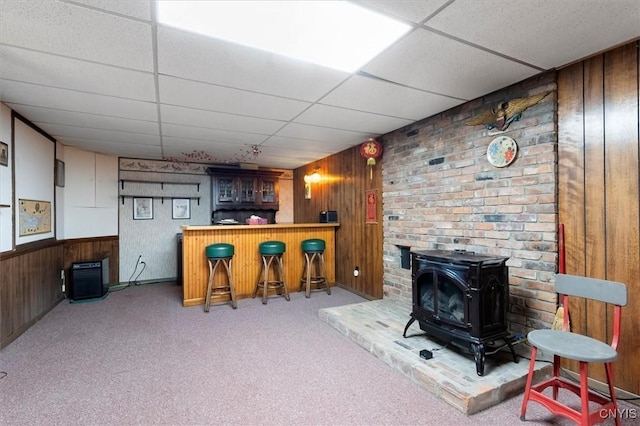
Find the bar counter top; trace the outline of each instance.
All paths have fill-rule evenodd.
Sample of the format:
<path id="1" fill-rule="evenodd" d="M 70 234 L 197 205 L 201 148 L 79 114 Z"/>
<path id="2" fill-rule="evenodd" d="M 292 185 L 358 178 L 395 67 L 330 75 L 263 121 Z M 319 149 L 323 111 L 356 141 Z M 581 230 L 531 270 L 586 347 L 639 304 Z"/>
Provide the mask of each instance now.
<path id="1" fill-rule="evenodd" d="M 341 225 L 338 223 L 279 223 L 277 224 L 254 225 L 238 224 L 227 224 L 205 225 L 188 225 L 182 226 L 183 231 L 188 230 L 220 230 L 221 228 L 244 229 L 262 229 L 266 228 L 270 229 L 275 228 L 314 228 L 331 227 L 335 228 Z"/>
<path id="2" fill-rule="evenodd" d="M 301 249 L 301 242 L 306 239 L 317 238 L 325 240 L 326 246 L 324 254 L 329 285 L 335 284 L 335 231 L 340 223 L 280 223 L 276 224 L 256 225 L 237 224 L 191 225 L 182 226 L 183 242 L 183 307 L 204 304 L 209 271 L 205 250 L 206 246 L 216 243 L 228 243 L 234 245 L 234 256 L 232 262 L 232 275 L 237 298 L 240 299 L 252 296 L 260 269 L 261 263 L 258 247 L 261 242 L 275 240 L 285 242 L 286 248 L 283 259 L 287 288 L 289 292 L 298 292 L 304 263 L 304 256 Z M 221 275 L 216 271 L 216 284 L 223 280 Z M 256 297 L 256 303 L 261 303 L 261 297 Z"/>

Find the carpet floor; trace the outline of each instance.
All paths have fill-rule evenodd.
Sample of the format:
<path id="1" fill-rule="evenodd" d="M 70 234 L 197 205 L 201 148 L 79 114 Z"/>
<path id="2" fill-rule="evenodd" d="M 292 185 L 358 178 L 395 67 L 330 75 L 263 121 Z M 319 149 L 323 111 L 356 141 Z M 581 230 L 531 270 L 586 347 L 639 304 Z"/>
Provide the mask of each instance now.
<path id="1" fill-rule="evenodd" d="M 5 425 L 286 425 L 511 425 L 519 423 L 521 397 L 516 397 L 469 417 L 451 407 L 349 340 L 317 317 L 319 309 L 366 301 L 342 288 L 332 288 L 332 294 L 314 293 L 307 300 L 302 293 L 292 293 L 290 302 L 274 296 L 264 306 L 259 298 L 239 300 L 236 311 L 228 303 L 215 306 L 206 314 L 201 306 L 185 308 L 181 303 L 181 288 L 170 282 L 130 287 L 110 294 L 105 299 L 88 303 L 61 303 L 0 353 L 0 370 L 7 373 L 0 380 L 0 424 Z M 571 423 L 555 418 L 535 404 L 530 404 L 525 425 L 562 425 Z"/>

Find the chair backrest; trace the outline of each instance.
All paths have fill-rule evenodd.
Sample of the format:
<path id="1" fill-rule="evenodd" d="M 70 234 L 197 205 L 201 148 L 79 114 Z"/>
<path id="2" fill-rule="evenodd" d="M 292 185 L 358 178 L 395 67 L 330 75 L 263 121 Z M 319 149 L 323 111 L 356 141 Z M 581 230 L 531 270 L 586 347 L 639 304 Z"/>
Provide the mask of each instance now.
<path id="1" fill-rule="evenodd" d="M 564 274 L 556 274 L 555 279 L 555 288 L 557 293 L 581 297 L 621 306 L 626 306 L 627 302 L 627 288 L 625 284 L 618 282 L 592 278 L 576 276 Z"/>
<path id="2" fill-rule="evenodd" d="M 568 296 L 575 296 L 587 299 L 595 300 L 614 305 L 613 332 L 611 343 L 612 348 L 616 351 L 620 338 L 621 316 L 621 307 L 627 305 L 627 288 L 625 284 L 619 282 L 562 274 L 556 274 L 555 279 L 555 284 L 556 292 L 562 295 L 562 302 L 564 306 L 563 321 L 562 329 L 569 332 L 569 313 Z"/>

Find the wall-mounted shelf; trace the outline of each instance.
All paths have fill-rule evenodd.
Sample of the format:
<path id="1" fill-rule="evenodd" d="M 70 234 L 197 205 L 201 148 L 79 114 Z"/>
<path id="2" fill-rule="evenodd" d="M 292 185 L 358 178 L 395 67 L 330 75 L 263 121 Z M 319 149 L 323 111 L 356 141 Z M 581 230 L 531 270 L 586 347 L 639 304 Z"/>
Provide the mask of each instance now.
<path id="1" fill-rule="evenodd" d="M 122 194 L 120 195 L 123 205 L 125 198 L 146 198 L 161 199 L 162 204 L 166 198 L 168 200 L 173 199 L 186 199 L 197 200 L 199 206 L 200 197 L 186 196 L 170 195 L 172 196 L 167 196 L 135 195 L 124 195 Z"/>
<path id="2" fill-rule="evenodd" d="M 121 184 L 121 188 L 123 191 L 125 182 L 136 183 L 147 183 L 152 184 L 150 183 L 160 184 L 163 190 L 165 184 L 177 185 L 194 185 L 197 187 L 197 191 L 199 192 L 200 182 L 195 182 L 173 181 L 154 181 L 144 180 L 124 179 L 120 179 Z"/>

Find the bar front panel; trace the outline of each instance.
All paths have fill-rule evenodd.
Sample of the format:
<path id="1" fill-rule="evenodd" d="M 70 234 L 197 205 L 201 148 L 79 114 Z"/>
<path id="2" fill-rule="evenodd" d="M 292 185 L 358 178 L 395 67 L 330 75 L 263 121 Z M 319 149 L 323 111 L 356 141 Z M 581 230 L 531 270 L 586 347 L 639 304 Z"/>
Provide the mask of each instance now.
<path id="1" fill-rule="evenodd" d="M 183 306 L 192 306 L 204 303 L 209 270 L 204 247 L 216 243 L 229 243 L 234 245 L 235 251 L 232 263 L 232 276 L 237 297 L 242 298 L 252 297 L 261 263 L 258 247 L 261 242 L 272 240 L 282 241 L 287 245 L 283 258 L 286 285 L 289 292 L 298 292 L 300 285 L 300 280 L 304 264 L 304 256 L 300 247 L 303 240 L 310 238 L 320 238 L 326 241 L 325 258 L 328 282 L 332 285 L 335 281 L 335 229 L 340 224 L 308 224 L 236 226 L 183 226 Z M 216 273 L 216 283 L 224 280 L 222 274 Z"/>

